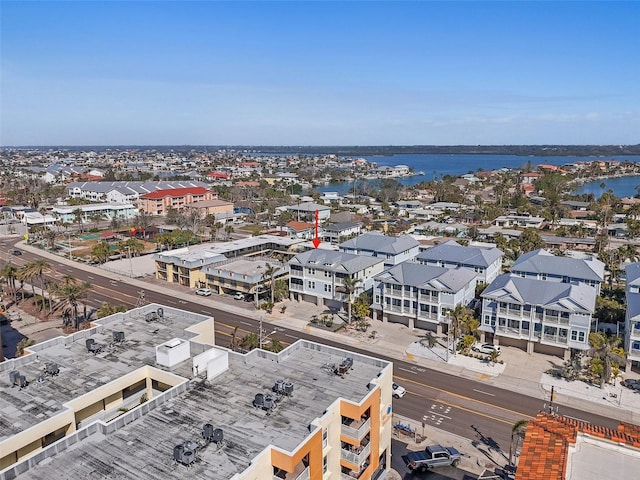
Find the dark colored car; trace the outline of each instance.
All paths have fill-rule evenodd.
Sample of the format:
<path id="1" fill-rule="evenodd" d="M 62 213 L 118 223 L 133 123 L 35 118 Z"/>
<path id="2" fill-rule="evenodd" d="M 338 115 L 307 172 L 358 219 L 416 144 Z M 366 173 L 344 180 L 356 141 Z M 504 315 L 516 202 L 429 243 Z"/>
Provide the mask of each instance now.
<path id="1" fill-rule="evenodd" d="M 17 249 L 13 249 L 12 251 L 11 249 L 9 253 L 13 255 L 18 256 L 22 255 L 22 251 Z"/>

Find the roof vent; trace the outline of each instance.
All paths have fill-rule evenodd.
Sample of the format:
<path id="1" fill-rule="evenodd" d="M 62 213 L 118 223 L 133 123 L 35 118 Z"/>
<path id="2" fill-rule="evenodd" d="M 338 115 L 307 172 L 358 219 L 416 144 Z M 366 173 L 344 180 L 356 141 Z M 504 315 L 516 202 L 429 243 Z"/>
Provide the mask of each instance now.
<path id="1" fill-rule="evenodd" d="M 181 341 L 178 339 L 174 339 L 169 341 L 164 344 L 166 347 L 173 348 L 181 344 Z"/>
<path id="2" fill-rule="evenodd" d="M 224 438 L 223 430 L 219 428 L 215 428 L 211 423 L 207 423 L 203 425 L 202 436 L 207 442 L 214 443 L 219 446 L 223 446 L 222 445 Z"/>
<path id="3" fill-rule="evenodd" d="M 157 321 L 158 319 L 158 317 L 157 312 L 151 312 L 146 314 L 145 315 L 145 320 L 146 322 L 150 322 Z"/>
<path id="4" fill-rule="evenodd" d="M 102 347 L 100 344 L 96 343 L 94 339 L 90 338 L 86 340 L 86 346 L 88 353 L 94 353 L 94 355 L 101 352 L 102 351 Z"/>
<path id="5" fill-rule="evenodd" d="M 17 386 L 21 388 L 22 388 L 26 387 L 29 383 L 24 375 L 20 375 L 19 371 L 11 371 L 9 375 L 10 379 L 11 386 Z"/>
<path id="6" fill-rule="evenodd" d="M 343 376 L 348 373 L 348 372 L 352 367 L 353 369 L 353 359 L 350 357 L 348 357 L 343 360 L 343 362 L 334 369 L 334 373 L 337 375 Z"/>
<path id="7" fill-rule="evenodd" d="M 113 337 L 113 341 L 117 343 L 124 342 L 125 338 L 125 332 L 121 331 L 114 331 L 113 333 L 112 331 Z"/>
<path id="8" fill-rule="evenodd" d="M 53 362 L 47 362 L 45 365 L 45 372 L 51 376 L 55 376 L 59 374 L 60 370 L 57 364 Z"/>

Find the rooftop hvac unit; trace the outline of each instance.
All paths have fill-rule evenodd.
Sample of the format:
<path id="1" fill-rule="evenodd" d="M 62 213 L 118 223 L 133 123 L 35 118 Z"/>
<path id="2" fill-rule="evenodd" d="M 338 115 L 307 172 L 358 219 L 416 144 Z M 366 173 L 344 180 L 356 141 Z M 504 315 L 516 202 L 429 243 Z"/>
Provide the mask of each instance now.
<path id="1" fill-rule="evenodd" d="M 208 441 L 212 441 L 213 437 L 214 426 L 211 423 L 207 423 L 203 425 L 202 433 L 202 437 L 206 440 Z"/>
<path id="2" fill-rule="evenodd" d="M 188 466 L 196 460 L 197 446 L 195 442 L 190 441 L 186 441 L 181 444 L 174 447 L 173 452 L 173 458 L 175 462 Z"/>
<path id="3" fill-rule="evenodd" d="M 26 387 L 29 383 L 24 375 L 20 375 L 17 379 L 17 383 L 16 384 L 21 388 Z"/>
<path id="4" fill-rule="evenodd" d="M 164 314 L 164 311 L 162 307 L 159 307 L 156 312 L 158 317 L 161 318 L 163 318 Z"/>
<path id="5" fill-rule="evenodd" d="M 284 393 L 284 380 L 280 379 L 278 379 L 272 389 L 273 392 L 278 393 Z"/>
<path id="6" fill-rule="evenodd" d="M 92 352 L 91 347 L 94 343 L 95 345 L 95 340 L 91 338 L 87 338 L 89 339 L 86 339 L 85 344 L 88 352 Z"/>
<path id="7" fill-rule="evenodd" d="M 146 322 L 150 322 L 157 321 L 158 319 L 158 317 L 157 312 L 151 312 L 146 314 L 145 315 L 145 320 Z"/>
<path id="8" fill-rule="evenodd" d="M 256 407 L 263 407 L 264 403 L 264 394 L 260 393 L 259 393 L 257 394 L 256 394 L 253 402 L 253 406 Z"/>
<path id="9" fill-rule="evenodd" d="M 87 339 L 86 342 L 87 351 L 90 353 L 94 353 L 94 355 L 102 351 L 102 346 L 99 344 L 94 341 L 96 340 L 91 339 Z"/>
<path id="10" fill-rule="evenodd" d="M 20 375 L 19 371 L 15 370 L 14 371 L 10 371 L 9 375 L 10 383 L 13 387 L 13 385 L 17 385 L 17 381 L 20 376 Z"/>
<path id="11" fill-rule="evenodd" d="M 123 342 L 125 339 L 125 333 L 122 331 L 114 331 L 113 334 L 113 341 L 116 342 Z"/>
<path id="12" fill-rule="evenodd" d="M 223 441 L 224 437 L 223 430 L 219 428 L 216 428 L 213 432 L 213 436 L 212 441 L 217 444 L 220 445 Z"/>
<path id="13" fill-rule="evenodd" d="M 285 395 L 290 396 L 293 394 L 294 387 L 292 382 L 285 382 L 284 385 L 284 391 Z"/>
<path id="14" fill-rule="evenodd" d="M 264 397 L 263 408 L 267 410 L 271 410 L 275 407 L 275 403 L 276 401 L 273 395 L 267 393 Z"/>
<path id="15" fill-rule="evenodd" d="M 348 357 L 343 360 L 342 365 L 343 365 L 348 368 L 347 369 L 347 370 L 352 368 L 353 366 L 353 358 L 349 357 Z"/>
<path id="16" fill-rule="evenodd" d="M 47 374 L 54 376 L 59 374 L 59 368 L 57 364 L 53 362 L 47 362 L 45 365 L 45 370 Z"/>

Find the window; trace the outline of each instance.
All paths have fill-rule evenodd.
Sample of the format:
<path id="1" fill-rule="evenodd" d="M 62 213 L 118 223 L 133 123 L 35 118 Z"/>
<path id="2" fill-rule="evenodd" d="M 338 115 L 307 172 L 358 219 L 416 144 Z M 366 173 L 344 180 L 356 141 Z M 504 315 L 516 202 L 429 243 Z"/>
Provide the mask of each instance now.
<path id="1" fill-rule="evenodd" d="M 315 289 L 315 281 L 308 281 L 308 288 L 313 289 Z"/>
<path id="2" fill-rule="evenodd" d="M 324 271 L 324 276 L 327 278 L 331 278 L 332 274 L 331 276 L 331 272 L 327 271 Z"/>
<path id="3" fill-rule="evenodd" d="M 327 292 L 331 292 L 332 290 L 332 286 L 330 285 L 325 284 L 324 287 L 324 291 Z"/>
<path id="4" fill-rule="evenodd" d="M 409 308 L 410 306 L 410 300 L 404 300 L 404 306 L 405 308 Z"/>
<path id="5" fill-rule="evenodd" d="M 324 428 L 326 429 L 323 429 L 322 439 L 323 447 L 324 448 L 327 446 L 328 442 L 328 429 Z M 327 458 L 325 455 L 323 462 L 326 466 Z"/>
<path id="6" fill-rule="evenodd" d="M 398 308 L 401 304 L 401 300 L 399 299 L 395 299 L 394 297 L 392 304 L 394 305 L 392 306 L 398 306 Z"/>
<path id="7" fill-rule="evenodd" d="M 380 303 L 380 295 L 375 295 L 375 303 L 378 304 Z"/>
<path id="8" fill-rule="evenodd" d="M 585 342 L 586 335 L 584 331 L 580 331 L 572 330 L 571 331 L 570 337 L 572 341 L 575 341 L 583 343 Z"/>
<path id="9" fill-rule="evenodd" d="M 308 274 L 311 275 L 315 275 L 316 273 L 316 272 L 315 268 L 308 268 Z"/>

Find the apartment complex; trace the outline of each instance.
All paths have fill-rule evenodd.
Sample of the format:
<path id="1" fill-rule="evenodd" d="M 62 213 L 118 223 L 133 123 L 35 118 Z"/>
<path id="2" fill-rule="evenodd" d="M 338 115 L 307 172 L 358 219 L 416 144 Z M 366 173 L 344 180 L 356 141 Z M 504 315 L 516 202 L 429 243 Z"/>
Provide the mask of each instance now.
<path id="1" fill-rule="evenodd" d="M 506 345 L 516 346 L 530 352 L 539 352 L 557 355 L 562 354 L 568 359 L 571 349 L 585 350 L 589 348 L 588 337 L 597 297 L 596 289 L 584 283 L 573 284 L 526 278 L 511 274 L 504 274 L 497 277 L 482 293 L 482 320 L 480 328 L 482 342 L 487 340 Z"/>
<path id="2" fill-rule="evenodd" d="M 418 241 L 409 235 L 402 235 L 397 237 L 386 235 L 380 232 L 369 232 L 339 244 L 340 251 L 363 256 L 368 256 L 383 259 L 385 267 L 393 266 L 408 260 L 413 260 L 418 254 L 420 245 Z"/>
<path id="3" fill-rule="evenodd" d="M 557 256 L 543 249 L 539 249 L 522 255 L 515 261 L 511 268 L 511 273 L 526 278 L 533 278 L 552 282 L 573 283 L 584 283 L 595 288 L 598 295 L 604 278 L 605 264 L 594 257 L 588 256 L 584 258 L 574 258 Z"/>
<path id="4" fill-rule="evenodd" d="M 474 271 L 477 275 L 478 281 L 485 283 L 489 283 L 495 279 L 500 273 L 502 265 L 503 252 L 496 248 L 485 248 L 469 246 L 463 246 L 452 240 L 451 240 L 429 248 L 417 256 L 416 261 L 426 265 L 436 266 L 453 269 L 458 268 L 464 268 Z"/>
<path id="5" fill-rule="evenodd" d="M 384 321 L 401 323 L 409 327 L 435 331 L 440 335 L 449 321 L 448 312 L 459 305 L 468 306 L 475 298 L 476 274 L 471 270 L 461 268 L 453 269 L 431 266 L 410 262 L 404 262 L 385 271 L 374 278 L 373 301 L 372 307 L 375 317 Z"/>
<path id="6" fill-rule="evenodd" d="M 289 289 L 291 300 L 304 301 L 326 306 L 331 309 L 339 310 L 347 306 L 348 296 L 344 284 L 345 279 L 351 279 L 357 281 L 351 298 L 355 298 L 363 292 L 372 289 L 374 277 L 383 271 L 384 267 L 383 259 L 334 251 L 313 249 L 297 255 L 289 261 L 290 273 Z"/>
<path id="7" fill-rule="evenodd" d="M 197 181 L 179 181 L 175 182 L 159 181 L 130 181 L 94 182 L 72 182 L 67 185 L 67 195 L 71 198 L 82 198 L 90 201 L 116 203 L 136 203 L 141 195 L 159 190 L 190 188 L 196 187 L 207 188 L 207 184 Z"/>
<path id="8" fill-rule="evenodd" d="M 627 368 L 640 364 L 640 263 L 634 263 L 626 267 L 626 274 L 627 278 L 626 285 L 626 302 L 625 335 L 624 350 L 628 352 L 627 357 Z"/>
<path id="9" fill-rule="evenodd" d="M 2 377 L 15 379 L 15 385 L 0 382 L 0 479 L 9 480 L 20 474 L 34 480 L 84 480 L 88 478 L 229 480 L 282 479 L 342 480 L 346 478 L 377 479 L 389 468 L 392 426 L 392 363 L 301 339 L 278 354 L 257 349 L 243 355 L 215 345 L 213 318 L 159 305 L 149 305 L 101 319 L 90 329 L 29 347 L 26 356 L 0 363 Z"/>
<path id="10" fill-rule="evenodd" d="M 204 187 L 190 187 L 188 188 L 182 188 L 159 190 L 141 195 L 139 202 L 140 209 L 145 212 L 152 215 L 165 215 L 171 209 L 181 211 L 195 203 L 214 200 L 218 194 Z"/>

